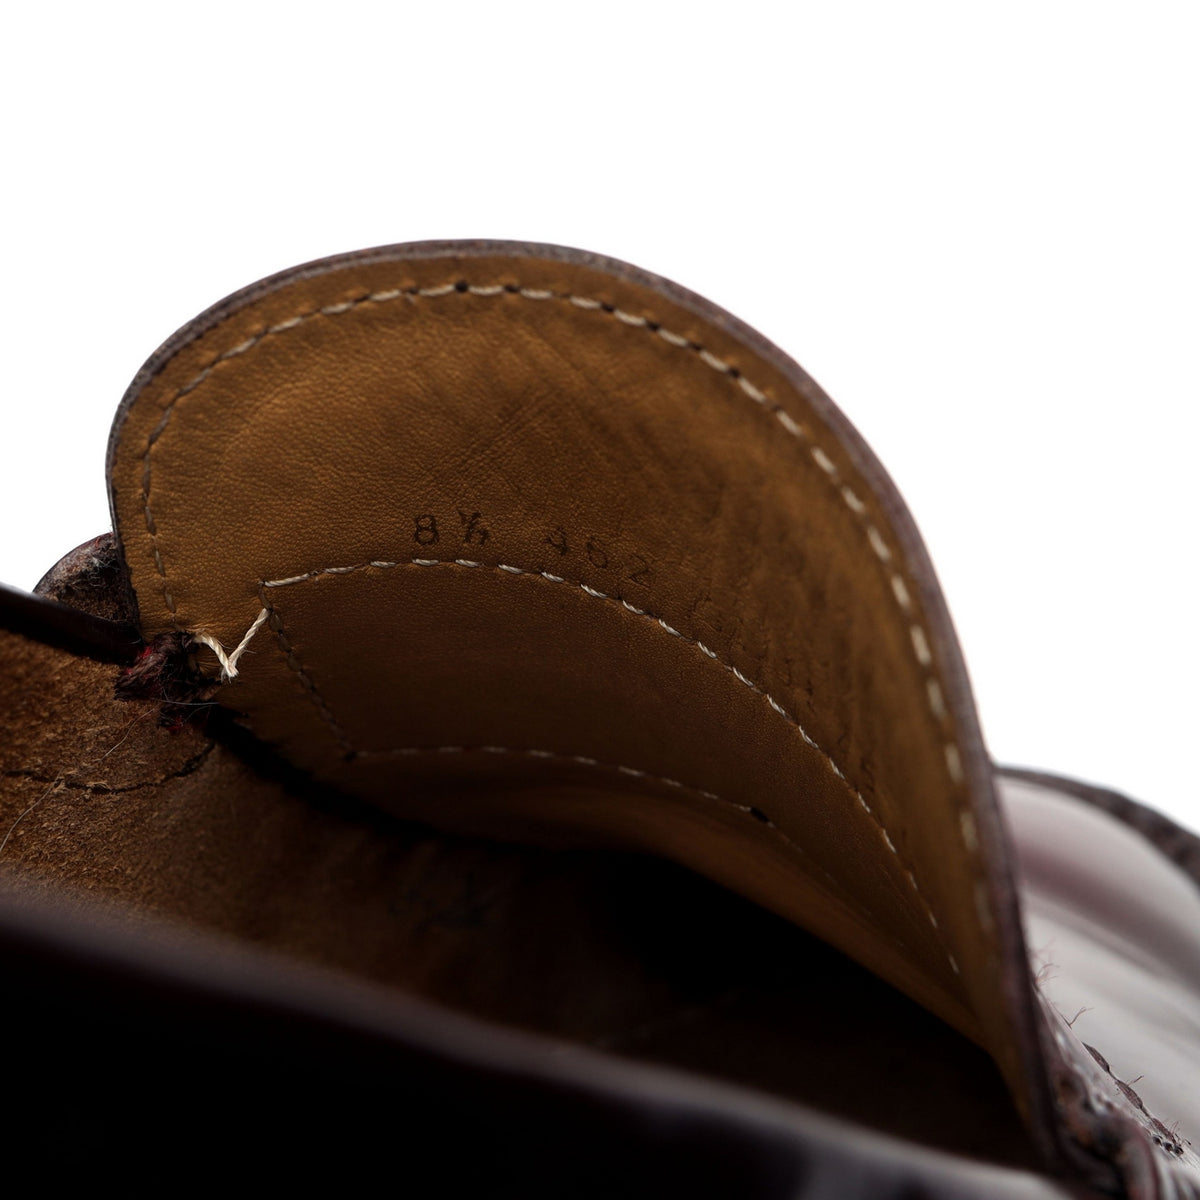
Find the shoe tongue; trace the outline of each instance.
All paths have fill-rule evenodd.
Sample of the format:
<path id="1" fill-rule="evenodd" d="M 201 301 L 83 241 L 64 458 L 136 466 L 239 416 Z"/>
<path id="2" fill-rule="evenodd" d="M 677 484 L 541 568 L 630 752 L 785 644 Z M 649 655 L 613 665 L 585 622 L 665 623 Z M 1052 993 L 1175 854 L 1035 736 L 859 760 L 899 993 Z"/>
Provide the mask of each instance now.
<path id="1" fill-rule="evenodd" d="M 398 248 L 302 268 L 233 297 L 169 341 L 135 380 L 113 430 L 112 505 L 146 636 L 188 633 L 223 702 L 259 736 L 318 779 L 407 816 L 490 836 L 630 846 L 675 858 L 818 933 L 978 1041 L 995 1056 L 1021 1103 L 1032 1093 L 1023 1048 L 1032 1045 L 1028 975 L 991 775 L 957 645 L 922 545 L 894 489 L 853 429 L 799 368 L 734 319 L 664 281 L 578 253 L 487 244 Z"/>

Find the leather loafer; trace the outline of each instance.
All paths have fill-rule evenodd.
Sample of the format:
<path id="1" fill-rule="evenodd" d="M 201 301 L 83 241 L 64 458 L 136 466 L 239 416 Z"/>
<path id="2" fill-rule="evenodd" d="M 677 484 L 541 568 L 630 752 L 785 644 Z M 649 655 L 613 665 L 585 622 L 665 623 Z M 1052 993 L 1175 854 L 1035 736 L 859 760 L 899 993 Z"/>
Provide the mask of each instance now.
<path id="1" fill-rule="evenodd" d="M 1189 1139 L 1200 1124 L 1200 842 L 1161 816 L 1113 793 L 992 764 L 944 600 L 912 518 L 875 457 L 833 403 L 788 356 L 727 313 L 670 282 L 613 260 L 558 247 L 459 241 L 390 247 L 307 264 L 236 293 L 183 328 L 147 361 L 120 404 L 107 457 L 114 530 L 63 558 L 32 594 L 1 593 L 0 958 L 15 1052 L 8 1055 L 14 1143 L 54 1150 L 62 1172 L 150 1180 L 169 1170 L 223 1180 L 243 1163 L 276 1183 L 327 1173 L 358 1190 L 383 1169 L 439 1180 L 436 1194 L 1020 1197 L 1200 1195 L 1200 1166 Z"/>

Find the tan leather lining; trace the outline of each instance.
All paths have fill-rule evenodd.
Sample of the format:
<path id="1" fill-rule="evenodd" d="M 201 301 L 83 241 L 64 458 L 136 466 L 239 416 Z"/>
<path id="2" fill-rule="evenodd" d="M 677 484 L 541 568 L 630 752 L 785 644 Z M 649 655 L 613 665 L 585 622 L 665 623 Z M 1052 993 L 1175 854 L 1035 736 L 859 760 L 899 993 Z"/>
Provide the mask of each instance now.
<path id="1" fill-rule="evenodd" d="M 1038 1165 L 997 1074 L 982 1052 L 841 956 L 751 905 L 668 864 L 612 853 L 548 852 L 448 836 L 351 811 L 314 794 L 297 794 L 228 743 L 191 728 L 170 731 L 157 725 L 152 709 L 111 700 L 113 668 L 0 631 L 0 717 L 13 732 L 0 747 L 0 858 L 5 888 L 129 921 L 140 939 L 167 945 L 196 931 L 224 934 L 255 946 L 270 963 L 272 951 L 422 995 L 440 1005 L 614 1052 L 752 1086 L 920 1142 L 996 1161 Z"/>
<path id="2" fill-rule="evenodd" d="M 460 828 L 489 828 L 489 812 L 532 835 L 556 829 L 654 849 L 698 868 L 828 937 L 989 1047 L 1015 1074 L 1011 1007 L 998 977 L 996 892 L 978 857 L 982 823 L 995 822 L 975 766 L 982 755 L 932 581 L 911 559 L 912 533 L 819 392 L 736 329 L 642 279 L 552 257 L 485 254 L 381 257 L 299 276 L 227 309 L 159 359 L 131 395 L 112 452 L 114 509 L 147 634 L 183 628 L 235 647 L 265 607 L 269 620 L 219 698 L 246 714 L 253 729 L 314 775 L 390 807 Z"/>

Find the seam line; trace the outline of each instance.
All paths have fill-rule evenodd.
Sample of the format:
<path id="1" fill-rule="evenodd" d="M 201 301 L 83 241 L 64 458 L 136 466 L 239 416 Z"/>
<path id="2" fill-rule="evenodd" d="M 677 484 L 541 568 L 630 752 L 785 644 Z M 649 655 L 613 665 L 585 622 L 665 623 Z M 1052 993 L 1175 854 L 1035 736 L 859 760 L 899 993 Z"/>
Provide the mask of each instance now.
<path id="1" fill-rule="evenodd" d="M 760 685 L 702 643 L 672 627 L 665 620 L 581 582 L 576 583 L 545 571 L 528 569 L 506 563 L 486 564 L 472 560 L 415 558 L 397 561 L 371 560 L 349 565 L 317 568 L 302 574 L 261 582 L 259 592 L 264 612 L 290 668 L 296 672 L 321 716 L 326 721 L 347 758 L 356 758 L 367 752 L 354 749 L 330 707 L 288 644 L 282 620 L 267 593 L 329 576 L 344 576 L 363 570 L 389 570 L 412 566 L 428 569 L 441 567 L 495 571 L 498 577 L 526 576 L 565 586 L 603 602 L 619 605 L 626 611 L 661 628 L 667 634 L 699 650 L 780 715 L 822 759 L 871 820 L 888 852 L 894 857 L 926 918 L 936 930 L 936 919 L 912 869 L 894 843 L 878 813 L 857 788 L 852 785 L 830 755 L 810 735 L 797 718 Z M 725 800 L 777 831 L 782 838 L 809 858 L 762 810 Z M 243 647 L 263 623 L 262 612 L 243 640 Z M 647 773 L 631 767 L 617 767 L 623 774 L 642 775 Z M 957 975 L 958 965 L 947 949 L 949 963 Z M 536 757 L 550 752 L 526 751 Z M 713 794 L 700 792 L 711 799 L 722 799 Z"/>

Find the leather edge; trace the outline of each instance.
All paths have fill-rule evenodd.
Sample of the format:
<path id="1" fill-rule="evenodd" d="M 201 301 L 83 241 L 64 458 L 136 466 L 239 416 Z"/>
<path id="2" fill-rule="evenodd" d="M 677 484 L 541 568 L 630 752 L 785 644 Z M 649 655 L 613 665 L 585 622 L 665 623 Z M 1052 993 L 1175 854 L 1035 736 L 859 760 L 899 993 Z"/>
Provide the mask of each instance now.
<path id="1" fill-rule="evenodd" d="M 1149 1135 L 1137 1121 L 1098 1111 L 1087 1103 L 1088 1085 L 1079 1063 L 1072 1063 L 1055 1040 L 1052 1018 L 1046 1017 L 1045 1053 L 1047 1061 L 1060 1060 L 1059 1070 L 1065 1085 L 1064 1101 L 1076 1110 L 1069 1119 L 1079 1127 L 1084 1136 L 1077 1148 L 1082 1152 L 1084 1140 L 1097 1149 L 1111 1164 L 1120 1164 L 1130 1194 L 1139 1197 L 1191 1195 L 1192 1191 L 1179 1191 L 1177 1185 L 1191 1189 L 1191 1180 L 1179 1180 L 1174 1164 L 1162 1164 L 1151 1144 Z M 997 776 L 1038 786 L 1066 795 L 1103 811 L 1145 839 L 1152 847 L 1171 861 L 1200 889 L 1200 838 L 1154 808 L 1112 789 L 1046 771 L 996 764 Z M 1084 1067 L 1096 1076 L 1101 1066 L 1085 1063 Z"/>
<path id="2" fill-rule="evenodd" d="M 108 663 L 125 664 L 133 662 L 142 646 L 140 634 L 132 625 L 103 618 L 38 594 L 25 592 L 0 583 L 0 627 L 31 639 L 49 644 L 77 655 Z"/>

